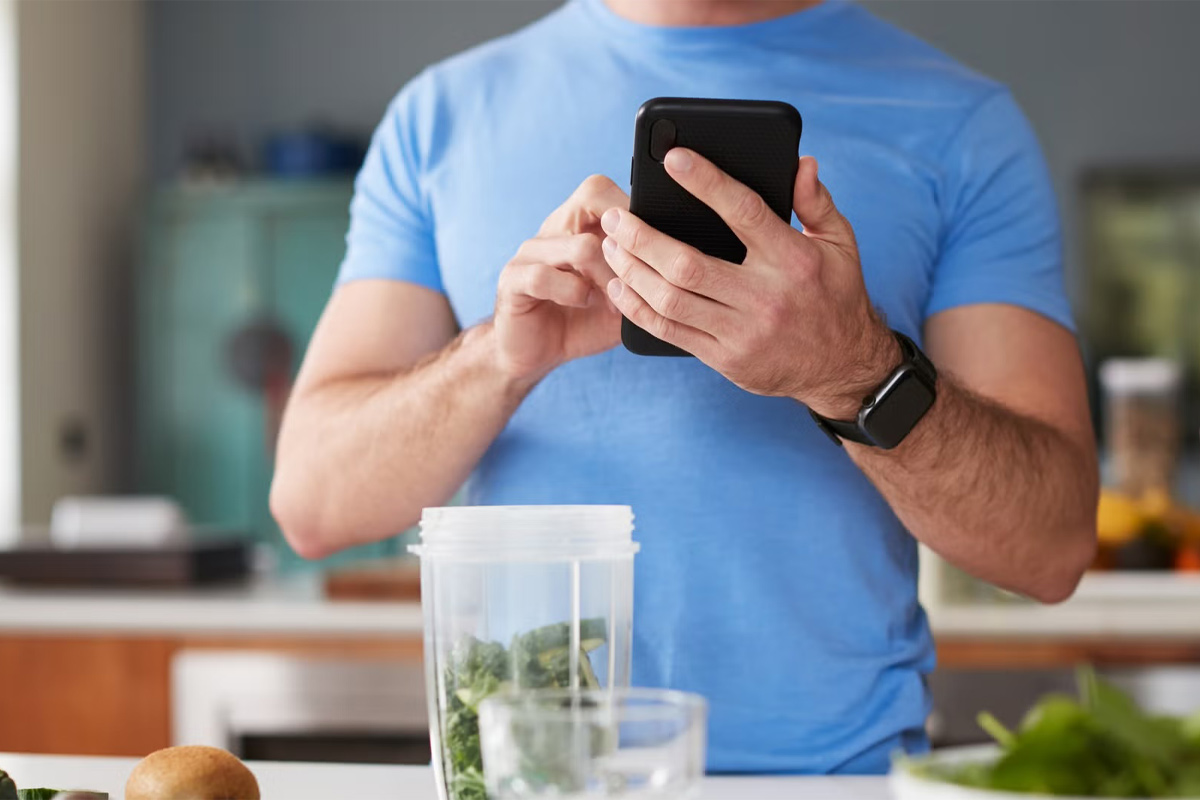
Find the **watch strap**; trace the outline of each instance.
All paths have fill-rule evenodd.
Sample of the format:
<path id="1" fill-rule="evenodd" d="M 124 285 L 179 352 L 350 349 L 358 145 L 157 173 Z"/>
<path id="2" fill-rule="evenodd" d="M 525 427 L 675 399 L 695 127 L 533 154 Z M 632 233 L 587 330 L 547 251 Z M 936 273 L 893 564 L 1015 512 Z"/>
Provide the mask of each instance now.
<path id="1" fill-rule="evenodd" d="M 824 417 L 818 414 L 810 408 L 809 412 L 815 423 L 830 439 L 834 443 L 840 447 L 843 446 L 843 440 L 848 440 L 862 444 L 874 444 L 860 428 L 857 421 L 844 421 Z"/>
<path id="2" fill-rule="evenodd" d="M 844 439 L 860 444 L 875 445 L 874 441 L 866 434 L 857 418 L 853 420 L 838 420 L 825 417 L 817 413 L 810 408 L 809 412 L 817 426 L 838 446 L 842 446 Z M 911 338 L 900 332 L 892 329 L 892 333 L 901 348 L 902 354 L 902 362 L 893 372 L 911 365 L 931 387 L 936 382 L 937 376 L 936 368 Z"/>

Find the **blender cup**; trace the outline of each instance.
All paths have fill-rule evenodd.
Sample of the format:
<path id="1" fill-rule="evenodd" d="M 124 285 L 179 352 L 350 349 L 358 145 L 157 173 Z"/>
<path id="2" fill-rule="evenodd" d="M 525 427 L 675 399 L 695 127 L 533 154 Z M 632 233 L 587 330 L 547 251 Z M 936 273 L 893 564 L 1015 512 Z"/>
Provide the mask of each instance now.
<path id="1" fill-rule="evenodd" d="M 509 689 L 589 690 L 628 687 L 630 677 L 634 555 L 639 547 L 632 539 L 633 515 L 628 506 L 482 506 L 425 509 L 421 522 L 421 543 L 409 549 L 421 558 L 422 600 L 425 623 L 425 657 L 433 758 L 440 800 L 486 800 L 477 711 L 484 698 Z"/>

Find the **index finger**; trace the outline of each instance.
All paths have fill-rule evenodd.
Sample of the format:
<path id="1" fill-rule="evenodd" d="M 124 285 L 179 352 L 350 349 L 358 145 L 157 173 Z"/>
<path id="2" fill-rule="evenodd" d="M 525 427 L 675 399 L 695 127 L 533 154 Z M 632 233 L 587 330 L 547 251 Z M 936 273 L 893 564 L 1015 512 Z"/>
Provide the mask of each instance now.
<path id="1" fill-rule="evenodd" d="M 664 164 L 669 175 L 686 190 L 714 210 L 746 244 L 764 239 L 777 232 L 782 221 L 767 204 L 758 193 L 736 180 L 699 154 L 686 148 L 675 147 L 666 154 Z"/>
<path id="2" fill-rule="evenodd" d="M 597 174 L 587 177 L 563 204 L 550 214 L 539 230 L 539 235 L 556 235 L 598 232 L 600 218 L 604 211 L 611 207 L 629 208 L 629 197 L 618 185 L 606 176 Z"/>

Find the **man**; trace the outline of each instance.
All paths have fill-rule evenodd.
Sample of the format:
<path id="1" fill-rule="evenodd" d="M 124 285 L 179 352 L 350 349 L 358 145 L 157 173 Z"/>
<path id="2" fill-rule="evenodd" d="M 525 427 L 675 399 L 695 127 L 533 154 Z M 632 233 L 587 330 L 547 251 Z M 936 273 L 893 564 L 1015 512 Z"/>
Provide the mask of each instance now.
<path id="1" fill-rule="evenodd" d="M 1062 286 L 1055 204 L 1033 135 L 1007 91 L 849 3 L 799 0 L 573 0 L 545 20 L 427 70 L 400 93 L 383 119 L 359 179 L 340 280 L 311 345 L 282 429 L 272 508 L 296 550 L 310 558 L 394 534 L 467 483 L 467 501 L 480 504 L 619 503 L 633 506 L 643 547 L 636 569 L 634 683 L 699 691 L 711 700 L 710 768 L 717 771 L 880 772 L 895 749 L 921 750 L 933 645 L 916 593 L 918 539 L 975 576 L 1043 601 L 1066 599 L 1093 555 L 1097 472 L 1080 359 Z M 778 99 L 798 107 L 806 125 L 793 205 L 801 231 L 774 218 L 758 198 L 694 153 L 676 148 L 665 161 L 671 176 L 721 214 L 749 247 L 741 266 L 707 258 L 639 222 L 617 184 L 628 168 L 635 110 L 649 97 L 670 95 Z M 846 439 L 837 448 L 807 412 L 846 422 L 897 369 L 917 357 L 888 327 L 914 338 L 937 368 L 936 401 L 921 418 L 903 420 L 902 442 L 889 451 Z M 621 313 L 698 359 L 639 358 L 618 347 Z"/>

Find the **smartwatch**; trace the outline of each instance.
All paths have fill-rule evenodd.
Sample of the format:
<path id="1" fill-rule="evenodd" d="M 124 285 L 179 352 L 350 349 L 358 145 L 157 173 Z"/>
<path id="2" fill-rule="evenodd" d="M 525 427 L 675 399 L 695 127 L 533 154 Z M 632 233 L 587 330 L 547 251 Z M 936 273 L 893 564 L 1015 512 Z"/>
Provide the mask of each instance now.
<path id="1" fill-rule="evenodd" d="M 839 446 L 846 440 L 883 449 L 892 449 L 901 443 L 933 405 L 936 399 L 937 372 L 933 364 L 909 337 L 893 329 L 894 335 L 902 350 L 903 362 L 865 399 L 855 419 L 850 421 L 829 419 L 809 410 L 816 424 Z"/>

